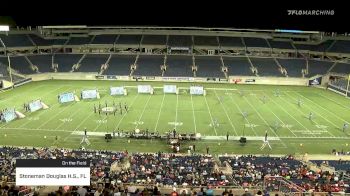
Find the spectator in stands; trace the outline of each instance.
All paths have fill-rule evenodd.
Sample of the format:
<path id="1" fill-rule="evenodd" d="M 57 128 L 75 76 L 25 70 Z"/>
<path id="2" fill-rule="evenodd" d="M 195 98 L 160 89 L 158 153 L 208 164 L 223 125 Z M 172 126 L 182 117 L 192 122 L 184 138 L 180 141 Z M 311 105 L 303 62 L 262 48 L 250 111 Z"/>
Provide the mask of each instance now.
<path id="1" fill-rule="evenodd" d="M 170 194 L 170 196 L 179 196 L 179 194 L 177 192 L 175 187 L 173 187 L 173 190 Z"/>
<path id="2" fill-rule="evenodd" d="M 153 190 L 152 195 L 156 196 L 161 195 L 159 189 L 158 191 L 158 187 L 156 186 L 154 186 Z"/>
<path id="3" fill-rule="evenodd" d="M 94 196 L 102 196 L 102 188 L 98 188 L 98 189 L 94 194 Z"/>
<path id="4" fill-rule="evenodd" d="M 85 187 L 82 187 L 80 186 L 77 191 L 77 192 L 79 195 L 80 196 L 85 196 L 87 193 L 87 191 Z"/>
<path id="5" fill-rule="evenodd" d="M 244 190 L 244 194 L 241 196 L 252 196 L 252 195 L 249 191 L 248 193 L 248 188 L 245 188 Z"/>
<path id="6" fill-rule="evenodd" d="M 209 186 L 206 191 L 206 195 L 211 196 L 215 195 L 214 194 L 213 190 L 211 186 Z"/>
<path id="7" fill-rule="evenodd" d="M 197 194 L 199 196 L 201 196 L 205 194 L 204 189 L 202 186 L 200 190 Z"/>

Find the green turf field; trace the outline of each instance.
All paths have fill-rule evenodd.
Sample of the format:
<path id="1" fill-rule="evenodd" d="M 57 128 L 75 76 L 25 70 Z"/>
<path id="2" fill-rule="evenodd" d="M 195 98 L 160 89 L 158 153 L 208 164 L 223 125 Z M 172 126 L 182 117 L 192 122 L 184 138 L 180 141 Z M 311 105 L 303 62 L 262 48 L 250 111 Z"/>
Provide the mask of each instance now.
<path id="1" fill-rule="evenodd" d="M 343 132 L 343 124 L 350 121 L 350 100 L 327 90 L 308 87 L 218 84 L 203 84 L 207 91 L 207 96 L 190 96 L 188 88 L 190 83 L 180 83 L 176 85 L 183 87 L 179 95 L 171 94 L 163 94 L 163 88 L 155 88 L 155 95 L 137 94 L 136 82 L 94 81 L 47 81 L 43 82 L 33 82 L 17 88 L 0 94 L 0 109 L 14 107 L 25 114 L 27 118 L 0 124 L 0 145 L 51 146 L 78 148 L 84 127 L 87 127 L 92 144 L 89 148 L 122 150 L 127 148 L 131 151 L 146 151 L 169 150 L 165 143 L 160 141 L 136 140 L 115 139 L 110 143 L 106 143 L 103 136 L 106 132 L 119 129 L 127 130 L 142 129 L 156 130 L 163 133 L 176 128 L 179 133 L 198 133 L 209 138 L 195 144 L 200 147 L 208 145 L 212 146 L 212 153 L 276 153 L 280 154 L 289 153 L 329 153 L 333 149 L 350 151 L 347 145 L 350 141 L 350 130 Z M 81 89 L 98 88 L 102 99 L 63 104 L 58 104 L 57 95 L 64 92 L 75 91 L 79 97 Z M 127 104 L 131 110 L 127 113 L 112 115 L 98 115 L 93 112 L 93 106 L 98 103 L 112 105 L 113 101 L 117 103 Z M 25 113 L 22 104 L 39 98 L 51 108 L 31 113 Z M 127 86 L 128 96 L 109 96 L 109 86 Z M 272 150 L 259 151 L 265 131 L 268 131 Z M 241 146 L 236 140 L 244 133 L 248 140 L 248 144 Z M 142 82 L 142 84 L 149 84 L 155 87 L 162 87 L 164 83 L 156 82 Z M 314 113 L 313 120 L 308 119 L 310 111 Z M 232 141 L 226 142 L 226 136 L 228 132 Z M 298 107 L 298 100 L 302 100 L 302 106 Z M 247 118 L 243 117 L 242 113 L 247 113 Z M 55 141 L 54 137 L 58 136 L 59 140 Z M 277 88 L 280 96 L 276 96 Z"/>

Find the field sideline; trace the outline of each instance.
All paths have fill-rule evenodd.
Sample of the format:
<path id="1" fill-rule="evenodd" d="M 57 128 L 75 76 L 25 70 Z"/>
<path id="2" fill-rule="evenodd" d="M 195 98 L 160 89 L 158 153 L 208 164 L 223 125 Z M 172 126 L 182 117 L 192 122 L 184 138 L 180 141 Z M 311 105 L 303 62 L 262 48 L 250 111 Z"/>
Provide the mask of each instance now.
<path id="1" fill-rule="evenodd" d="M 160 141 L 132 140 L 128 144 L 126 140 L 116 139 L 109 143 L 105 143 L 102 135 L 113 130 L 125 130 L 144 129 L 155 130 L 164 133 L 175 128 L 181 133 L 200 133 L 210 139 L 195 143 L 199 146 L 211 145 L 214 152 L 221 153 L 225 152 L 260 153 L 261 139 L 267 130 L 271 139 L 273 150 L 263 150 L 263 153 L 301 153 L 305 152 L 314 153 L 328 153 L 333 149 L 350 151 L 347 144 L 350 138 L 348 131 L 343 132 L 342 127 L 345 122 L 350 122 L 350 100 L 327 90 L 308 87 L 248 85 L 218 84 L 203 84 L 207 91 L 207 96 L 191 96 L 187 90 L 180 90 L 180 95 L 170 94 L 163 94 L 162 88 L 155 88 L 155 95 L 138 94 L 136 88 L 137 82 L 95 81 L 46 81 L 42 82 L 33 82 L 9 91 L 0 93 L 0 109 L 14 107 L 25 114 L 26 118 L 7 123 L 0 123 L 0 143 L 4 145 L 49 146 L 78 148 L 82 131 L 86 126 L 91 136 L 92 144 L 89 148 L 106 149 L 117 149 L 130 148 L 131 151 L 145 151 L 168 150 L 166 145 Z M 83 100 L 79 102 L 67 104 L 58 104 L 57 95 L 64 92 L 75 91 L 79 97 L 81 89 L 98 88 L 102 99 L 89 101 Z M 93 112 L 93 105 L 100 102 L 103 106 L 107 102 L 110 107 L 113 102 L 127 104 L 131 110 L 127 113 L 112 115 L 98 115 Z M 24 112 L 23 103 L 39 98 L 51 108 L 29 114 Z M 113 97 L 109 95 L 109 86 L 127 86 L 128 96 Z M 239 145 L 237 141 L 225 141 L 228 132 L 231 140 L 235 140 L 244 133 L 248 138 L 248 143 L 244 146 Z M 142 84 L 149 84 L 155 87 L 162 87 L 164 83 L 158 82 L 142 82 Z M 176 83 L 180 87 L 188 88 L 191 83 Z M 307 118 L 310 112 L 314 112 L 314 119 L 311 121 Z M 300 108 L 297 103 L 299 99 L 304 103 Z M 281 96 L 274 96 L 278 88 Z M 243 117 L 242 113 L 247 113 L 247 118 Z M 56 135 L 59 139 L 56 143 L 54 139 Z M 263 96 L 266 100 L 264 104 Z"/>

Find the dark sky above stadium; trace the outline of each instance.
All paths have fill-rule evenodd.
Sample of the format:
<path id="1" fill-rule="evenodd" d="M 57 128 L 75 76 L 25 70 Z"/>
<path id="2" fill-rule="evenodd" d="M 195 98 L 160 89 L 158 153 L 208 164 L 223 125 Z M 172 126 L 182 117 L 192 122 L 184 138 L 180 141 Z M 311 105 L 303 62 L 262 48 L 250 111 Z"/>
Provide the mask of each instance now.
<path id="1" fill-rule="evenodd" d="M 149 1 L 128 1 L 121 3 L 120 1 L 96 4 L 87 3 L 83 4 L 56 5 L 47 9 L 41 8 L 40 15 L 26 14 L 11 17 L 16 24 L 20 26 L 63 25 L 81 25 L 98 26 L 109 25 L 114 26 L 123 25 L 134 26 L 138 25 L 145 26 L 175 26 L 210 27 L 244 28 L 265 29 L 284 29 L 325 31 L 334 32 L 350 32 L 349 25 L 342 25 L 338 22 L 350 19 L 350 13 L 343 7 L 336 7 L 327 5 L 326 7 L 299 7 L 281 2 L 273 6 L 262 2 L 251 1 L 238 4 L 233 1 L 223 2 L 206 0 L 193 2 L 185 1 L 159 1 L 155 2 Z M 306 11 L 333 11 L 333 15 L 304 15 L 292 14 L 287 10 Z M 52 8 L 56 9 L 53 12 Z"/>

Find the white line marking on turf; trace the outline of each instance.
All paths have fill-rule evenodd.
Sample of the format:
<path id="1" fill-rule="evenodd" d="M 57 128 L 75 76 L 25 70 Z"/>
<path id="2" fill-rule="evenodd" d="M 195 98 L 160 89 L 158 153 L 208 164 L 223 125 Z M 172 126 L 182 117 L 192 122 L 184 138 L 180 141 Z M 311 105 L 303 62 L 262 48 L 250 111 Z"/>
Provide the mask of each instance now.
<path id="1" fill-rule="evenodd" d="M 284 125 L 286 125 L 274 112 L 269 108 L 271 107 L 267 107 L 279 121 Z M 297 137 L 297 135 L 292 131 L 291 130 L 289 126 L 286 126 L 286 127 L 293 135 Z M 272 99 L 274 98 L 270 98 L 267 94 L 263 92 L 264 94 L 265 95 L 277 105 L 279 105 Z"/>
<path id="2" fill-rule="evenodd" d="M 157 131 L 157 129 L 160 117 L 163 105 L 165 97 L 165 93 L 163 93 L 163 96 L 161 104 L 158 115 L 156 123 L 154 130 Z"/>
<path id="3" fill-rule="evenodd" d="M 66 141 L 68 137 L 72 135 L 85 121 L 89 119 L 90 116 L 94 114 L 92 111 L 87 117 L 78 124 L 78 126 L 76 126 L 76 127 L 71 133 L 70 135 L 69 133 L 69 135 L 65 137 L 63 141 Z"/>
<path id="4" fill-rule="evenodd" d="M 106 116 L 104 116 L 102 122 L 106 121 L 106 126 L 108 126 L 108 114 L 106 118 Z M 94 128 L 93 132 L 94 132 L 104 123 L 98 123 L 98 125 Z M 108 132 L 110 130 L 104 130 Z"/>
<path id="5" fill-rule="evenodd" d="M 62 111 L 55 113 L 57 114 L 53 115 L 52 116 L 50 119 L 46 120 L 47 121 L 43 123 L 38 127 L 36 128 L 41 128 L 42 127 L 48 123 L 52 120 L 54 119 L 67 109 L 71 107 L 66 107 L 63 109 L 60 110 Z"/>
<path id="6" fill-rule="evenodd" d="M 287 114 L 291 117 L 299 124 L 309 132 L 312 134 L 314 134 L 312 132 L 299 121 L 292 115 L 282 107 L 279 105 L 281 104 L 279 104 L 272 99 L 271 100 L 279 107 Z M 289 103 L 288 101 L 287 103 Z"/>
<path id="7" fill-rule="evenodd" d="M 231 100 L 235 105 L 237 109 L 238 109 L 241 114 L 242 114 L 242 110 L 240 108 L 236 103 L 235 100 L 233 100 L 232 96 L 229 96 Z M 253 126 L 250 126 L 250 127 L 255 134 L 257 137 L 258 135 L 255 130 Z M 247 120 L 248 124 L 251 124 L 248 119 L 249 118 L 244 118 L 246 122 Z"/>
<path id="8" fill-rule="evenodd" d="M 295 116 L 293 116 L 282 107 L 281 108 L 280 104 L 276 104 L 290 116 L 295 120 L 303 127 L 315 137 L 316 137 L 312 131 L 306 127 L 295 118 L 293 117 Z M 289 101 L 285 100 L 284 99 L 284 103 L 287 103 L 291 105 L 296 108 L 296 112 L 297 111 L 303 115 L 304 117 L 304 113 L 299 110 L 299 108 L 297 108 L 293 103 L 292 105 Z M 281 97 L 279 98 L 283 99 L 285 98 Z"/>
<path id="9" fill-rule="evenodd" d="M 317 94 L 321 96 L 322 96 L 322 97 L 327 99 L 345 108 L 346 109 L 350 109 L 350 107 L 349 107 L 337 102 L 336 101 L 321 94 Z"/>
<path id="10" fill-rule="evenodd" d="M 211 120 L 211 123 L 213 123 L 213 118 L 211 112 L 209 108 L 209 106 L 207 102 L 206 95 L 204 95 L 206 105 L 208 109 Z M 216 127 L 214 125 L 213 127 L 216 134 L 217 135 Z"/>
<path id="11" fill-rule="evenodd" d="M 192 108 L 193 119 L 195 131 L 196 134 L 197 132 L 196 123 L 194 109 L 193 101 L 192 94 L 189 96 L 191 96 L 191 100 Z"/>
<path id="12" fill-rule="evenodd" d="M 221 100 L 220 103 L 220 104 L 222 108 L 223 109 L 225 114 L 226 114 L 226 116 L 228 119 L 236 135 L 238 136 L 238 132 L 237 134 L 236 129 L 231 120 L 231 119 L 227 113 L 227 111 L 223 105 Z M 219 100 L 219 98 L 217 94 L 216 90 L 214 90 L 216 96 Z"/>
<path id="13" fill-rule="evenodd" d="M 264 120 L 262 121 L 266 124 L 264 125 L 267 125 L 270 130 L 270 132 L 272 132 L 276 137 L 280 137 L 274 132 L 276 131 L 273 131 L 269 124 L 267 122 L 256 109 L 249 101 L 246 97 L 243 97 L 244 99 L 252 109 L 254 109 L 256 113 L 257 113 L 261 120 Z M 281 140 L 282 145 L 286 147 L 287 147 L 285 143 Z"/>
<path id="14" fill-rule="evenodd" d="M 315 102 L 306 97 L 299 93 L 298 94 L 300 95 L 311 102 L 315 105 L 316 105 L 321 108 L 325 111 L 326 111 L 334 116 L 340 120 L 349 124 L 349 122 L 345 120 L 344 119 L 339 117 L 333 113 L 323 107 Z M 335 125 L 336 127 L 338 126 L 336 125 Z M 326 120 L 329 122 L 327 119 Z M 334 125 L 333 122 L 332 124 Z"/>
<path id="15" fill-rule="evenodd" d="M 44 114 L 47 114 L 45 113 L 51 110 L 51 108 L 52 108 L 60 103 L 57 103 L 59 102 L 52 104 L 51 107 L 45 110 L 41 109 L 40 112 L 36 117 L 40 117 L 41 116 Z M 45 97 L 53 92 L 54 92 L 62 88 L 63 87 L 60 87 L 52 91 L 49 91 L 51 92 L 45 94 L 42 96 L 40 97 Z M 26 121 L 28 122 L 24 123 L 20 126 L 18 127 L 21 128 L 28 124 L 29 123 L 33 121 Z"/>
<path id="16" fill-rule="evenodd" d="M 138 120 L 139 123 L 140 121 L 142 118 L 147 106 L 148 106 L 149 101 L 152 95 L 149 95 L 148 99 L 146 103 L 140 116 Z M 138 122 L 135 127 L 135 130 L 138 126 L 139 124 Z"/>
<path id="17" fill-rule="evenodd" d="M 176 126 L 174 128 L 176 131 L 177 125 L 178 111 L 178 94 L 175 96 L 177 96 L 176 103 L 176 110 L 175 121 L 174 125 Z"/>
<path id="18" fill-rule="evenodd" d="M 119 121 L 117 125 L 116 125 L 114 129 L 115 130 L 116 130 L 117 126 L 119 130 L 119 126 L 126 115 L 128 113 L 125 112 L 122 117 Z M 131 107 L 134 103 L 139 95 L 138 93 L 133 100 L 130 106 L 130 109 Z"/>
<path id="19" fill-rule="evenodd" d="M 13 130 L 24 131 L 36 131 L 55 132 L 65 132 L 70 133 L 70 136 L 75 135 L 83 135 L 84 132 L 82 131 L 61 130 L 46 129 L 24 128 L 0 128 L 1 131 Z M 307 137 L 309 136 L 303 137 L 296 137 L 292 136 L 290 137 L 286 136 L 284 137 L 279 137 L 279 139 L 298 139 L 296 140 L 304 139 L 330 139 L 349 140 L 350 138 L 350 137 L 327 137 L 323 136 L 319 137 Z M 92 133 L 88 136 L 92 136 L 97 135 L 99 136 L 103 133 L 99 132 L 89 132 Z M 24 134 L 12 133 L 24 137 L 28 135 Z M 226 140 L 226 138 L 222 136 L 223 137 L 218 136 L 218 138 L 223 138 L 223 140 Z M 264 138 L 262 137 L 256 136 L 258 137 L 256 138 Z M 207 136 L 205 137 L 209 137 L 211 136 Z M 41 136 L 39 135 L 38 135 L 36 136 Z M 216 137 L 214 136 L 213 136 L 211 137 Z M 251 137 L 249 136 L 248 136 L 246 137 Z M 276 138 L 274 137 L 273 137 L 271 138 Z M 306 140 L 308 141 L 310 140 Z"/>
<path id="20" fill-rule="evenodd" d="M 39 86 L 32 88 L 28 88 L 30 89 L 24 90 L 26 91 L 24 92 L 19 89 L 20 93 L 19 94 L 15 96 L 11 96 L 5 99 L 0 100 L 0 104 L 1 103 L 5 101 L 11 100 L 18 97 L 23 96 L 23 95 L 29 93 L 27 94 L 31 94 L 31 93 L 35 92 L 35 90 L 44 86 L 46 85 L 39 85 Z M 11 91 L 15 89 L 13 89 L 10 91 L 8 92 L 13 92 Z M 27 91 L 28 91 L 30 92 L 25 92 Z"/>
<path id="21" fill-rule="evenodd" d="M 309 108 L 310 110 L 315 112 L 315 114 L 316 114 L 322 118 L 336 127 L 338 126 L 334 124 L 334 123 L 323 117 L 323 115 L 321 115 L 317 112 L 313 110 L 307 105 L 305 103 L 305 107 Z M 293 99 L 295 98 L 291 96 L 287 93 L 285 93 L 286 95 Z M 334 135 L 330 132 L 327 130 L 328 134 L 332 135 L 334 138 Z M 319 125 L 315 120 L 313 121 L 318 125 Z M 307 99 L 306 96 L 305 98 Z"/>
<path id="22" fill-rule="evenodd" d="M 69 118 L 73 118 L 71 117 L 75 116 L 76 113 L 80 112 L 82 108 L 85 108 L 83 107 L 78 107 L 80 108 L 74 111 L 76 112 L 70 113 L 72 114 L 67 117 Z M 55 129 L 56 130 L 61 127 L 61 126 L 65 124 L 65 122 L 62 122 L 62 123 L 58 125 Z"/>

